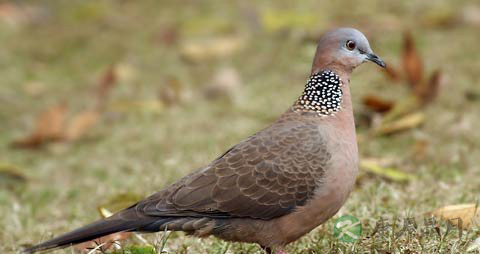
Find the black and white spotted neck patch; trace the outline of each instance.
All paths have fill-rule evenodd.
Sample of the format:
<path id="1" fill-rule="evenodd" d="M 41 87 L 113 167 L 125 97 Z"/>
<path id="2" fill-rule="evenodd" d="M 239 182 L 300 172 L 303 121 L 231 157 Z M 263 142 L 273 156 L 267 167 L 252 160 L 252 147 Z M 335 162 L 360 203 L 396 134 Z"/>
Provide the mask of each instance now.
<path id="1" fill-rule="evenodd" d="M 341 105 L 343 93 L 341 87 L 342 83 L 338 75 L 332 71 L 328 70 L 314 74 L 309 78 L 302 95 L 297 101 L 294 107 L 296 111 L 304 111 L 315 112 L 322 116 L 331 115 L 341 110 Z"/>

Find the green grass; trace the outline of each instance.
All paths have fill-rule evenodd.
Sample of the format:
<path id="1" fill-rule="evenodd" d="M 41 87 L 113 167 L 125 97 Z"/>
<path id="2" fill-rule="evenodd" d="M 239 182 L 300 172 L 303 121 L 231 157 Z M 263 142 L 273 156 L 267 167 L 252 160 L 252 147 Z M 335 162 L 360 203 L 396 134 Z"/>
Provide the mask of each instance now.
<path id="1" fill-rule="evenodd" d="M 402 31 L 412 28 L 428 72 L 439 67 L 444 71 L 445 83 L 437 100 L 425 110 L 427 121 L 420 128 L 386 137 L 364 138 L 360 144 L 360 156 L 392 159 L 394 168 L 416 175 L 416 179 L 407 183 L 397 183 L 369 175 L 361 178 L 347 203 L 334 218 L 287 248 L 290 253 L 464 253 L 469 243 L 480 235 L 478 227 L 467 230 L 460 241 L 453 232 L 447 237 L 406 237 L 381 239 L 371 235 L 378 220 L 382 217 L 392 222 L 397 218 L 416 217 L 422 223 L 424 213 L 445 205 L 477 202 L 480 191 L 480 117 L 479 83 L 480 51 L 475 47 L 480 39 L 479 27 L 461 20 L 466 5 L 479 4 L 474 1 L 405 1 L 389 2 L 370 0 L 355 4 L 348 1 L 282 1 L 253 4 L 225 1 L 186 1 L 180 5 L 175 1 L 74 1 L 19 1 L 22 5 L 40 8 L 40 19 L 15 25 L 0 20 L 0 77 L 0 164 L 12 165 L 28 178 L 25 186 L 0 189 L 0 253 L 15 253 L 24 245 L 33 244 L 98 219 L 97 206 L 119 194 L 149 195 L 195 169 L 205 165 L 232 145 L 267 125 L 287 108 L 300 93 L 308 74 L 315 47 L 309 38 L 328 28 L 341 25 L 354 26 L 367 33 L 373 49 L 389 63 L 399 66 Z M 44 109 L 61 101 L 66 101 L 74 113 L 92 107 L 95 102 L 91 95 L 95 84 L 101 75 L 113 63 L 134 74 L 122 76 L 112 93 L 103 119 L 82 139 L 76 142 L 51 144 L 39 150 L 12 149 L 8 144 L 29 132 L 37 115 Z M 367 94 L 374 94 L 398 100 L 408 93 L 402 84 L 392 84 L 373 64 L 366 64 L 356 70 L 351 80 L 356 116 L 365 112 L 360 99 Z M 262 253 L 256 245 L 223 242 L 214 238 L 198 239 L 172 232 L 164 248 L 171 253 Z M 228 55 L 199 61 L 185 60 L 180 44 L 223 35 L 245 38 L 244 47 Z M 203 94 L 216 71 L 227 65 L 238 72 L 242 85 L 232 93 L 234 99 L 207 100 Z M 333 222 L 344 213 L 359 218 L 363 226 L 362 240 L 353 244 L 338 242 L 333 235 Z M 155 101 L 173 78 L 179 80 L 185 99 L 171 107 L 147 108 L 130 102 Z M 172 26 L 178 28 L 178 42 L 168 46 L 159 39 L 164 29 Z M 417 140 L 424 140 L 429 144 L 423 158 L 416 158 L 413 150 Z M 161 247 L 162 233 L 143 236 L 150 244 Z M 368 127 L 359 125 L 358 136 L 367 137 Z M 466 99 L 466 93 L 476 94 L 478 99 Z M 268 13 L 272 13 L 273 19 L 264 20 Z M 57 253 L 73 253 L 70 248 Z M 286 22 L 277 12 L 289 17 Z"/>

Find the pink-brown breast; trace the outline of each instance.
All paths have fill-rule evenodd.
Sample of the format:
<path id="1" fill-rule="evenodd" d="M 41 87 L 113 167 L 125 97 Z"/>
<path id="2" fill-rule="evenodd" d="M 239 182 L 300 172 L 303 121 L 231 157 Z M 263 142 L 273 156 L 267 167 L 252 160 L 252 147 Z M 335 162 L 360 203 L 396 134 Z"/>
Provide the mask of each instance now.
<path id="1" fill-rule="evenodd" d="M 298 209 L 293 213 L 280 218 L 272 223 L 278 224 L 280 235 L 283 235 L 283 243 L 277 243 L 282 245 L 296 240 L 333 216 L 342 207 L 353 188 L 358 169 L 358 152 L 353 115 L 351 108 L 350 93 L 347 86 L 344 90 L 344 97 L 343 110 L 332 117 L 326 117 L 319 126 L 323 134 L 327 137 L 327 146 L 332 156 L 324 178 L 317 191 L 313 199 L 306 205 Z"/>
<path id="2" fill-rule="evenodd" d="M 293 212 L 287 215 L 268 221 L 244 219 L 237 219 L 229 222 L 232 231 L 227 232 L 220 238 L 239 241 L 256 242 L 264 246 L 283 246 L 298 239 L 323 223 L 337 213 L 338 210 L 342 207 L 352 190 L 357 173 L 358 166 L 358 153 L 353 115 L 349 89 L 347 85 L 344 88 L 344 97 L 341 111 L 332 116 L 322 117 L 318 122 L 318 127 L 323 136 L 327 138 L 327 148 L 332 155 L 327 168 L 323 179 L 319 179 L 318 187 L 313 198 L 305 205 L 298 208 Z"/>

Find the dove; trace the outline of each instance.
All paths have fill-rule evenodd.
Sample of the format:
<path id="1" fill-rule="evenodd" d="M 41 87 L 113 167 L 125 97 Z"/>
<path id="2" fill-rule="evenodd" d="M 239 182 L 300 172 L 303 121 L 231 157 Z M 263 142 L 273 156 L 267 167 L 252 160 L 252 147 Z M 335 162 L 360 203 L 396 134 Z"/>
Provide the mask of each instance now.
<path id="1" fill-rule="evenodd" d="M 353 70 L 362 63 L 369 61 L 386 68 L 385 62 L 373 52 L 366 37 L 358 30 L 351 28 L 340 28 L 324 33 L 319 40 L 310 75 L 301 94 L 291 107 L 269 126 L 235 145 L 210 163 L 146 198 L 115 214 L 24 250 L 27 253 L 70 246 L 117 232 L 133 232 L 183 231 L 190 235 L 204 237 L 212 235 L 227 241 L 257 243 L 268 253 L 284 253 L 284 247 L 300 238 L 335 215 L 347 200 L 353 188 L 358 169 L 358 152 L 349 81 Z"/>

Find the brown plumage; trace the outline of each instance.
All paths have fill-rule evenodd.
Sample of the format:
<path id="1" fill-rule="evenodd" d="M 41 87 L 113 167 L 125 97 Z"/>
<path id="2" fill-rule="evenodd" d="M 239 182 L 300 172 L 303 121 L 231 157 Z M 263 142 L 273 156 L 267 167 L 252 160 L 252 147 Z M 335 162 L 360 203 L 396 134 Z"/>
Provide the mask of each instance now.
<path id="1" fill-rule="evenodd" d="M 312 75 L 302 95 L 278 120 L 268 127 L 234 146 L 205 167 L 194 172 L 155 194 L 108 218 L 101 220 L 25 250 L 31 253 L 41 250 L 62 247 L 90 240 L 119 231 L 132 231 L 153 232 L 166 230 L 183 231 L 200 237 L 211 235 L 230 241 L 259 243 L 267 252 L 280 251 L 283 246 L 296 240 L 333 216 L 342 206 L 352 189 L 356 175 L 358 158 L 354 123 L 348 82 L 351 71 L 367 59 L 384 67 L 383 61 L 373 54 L 365 37 L 356 29 L 344 28 L 327 33 L 320 39 L 312 70 Z"/>

